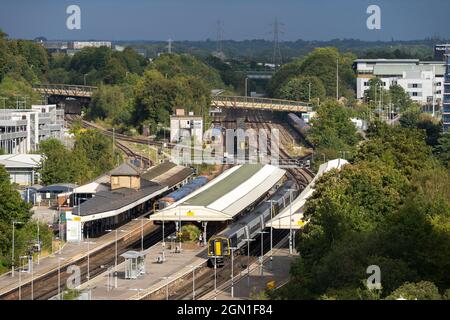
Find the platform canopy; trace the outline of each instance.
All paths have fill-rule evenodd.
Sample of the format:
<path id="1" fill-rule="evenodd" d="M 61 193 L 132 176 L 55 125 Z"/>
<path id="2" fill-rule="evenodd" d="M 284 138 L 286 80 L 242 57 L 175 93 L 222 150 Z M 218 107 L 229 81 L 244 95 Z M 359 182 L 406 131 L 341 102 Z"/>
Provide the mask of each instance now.
<path id="1" fill-rule="evenodd" d="M 159 221 L 224 221 L 232 219 L 263 196 L 275 185 L 280 181 L 285 174 L 285 170 L 279 168 L 271 165 L 253 164 L 239 165 L 227 170 L 219 176 L 186 197 L 174 203 L 170 206 L 154 214 L 149 219 Z"/>
<path id="2" fill-rule="evenodd" d="M 316 181 L 325 173 L 333 169 L 341 169 L 344 165 L 348 163 L 345 159 L 335 159 L 322 164 L 319 168 L 318 172 L 314 178 L 310 183 L 300 194 L 296 199 L 292 201 L 292 206 L 288 206 L 284 209 L 276 216 L 273 219 L 266 223 L 266 227 L 272 227 L 275 229 L 300 229 L 304 227 L 309 221 L 304 221 L 303 208 L 308 198 L 313 194 Z"/>

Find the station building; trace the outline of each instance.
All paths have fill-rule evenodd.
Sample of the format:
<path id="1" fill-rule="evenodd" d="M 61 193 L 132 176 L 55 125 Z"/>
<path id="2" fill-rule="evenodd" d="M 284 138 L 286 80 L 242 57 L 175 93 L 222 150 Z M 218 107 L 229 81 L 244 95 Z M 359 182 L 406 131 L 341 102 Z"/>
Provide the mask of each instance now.
<path id="1" fill-rule="evenodd" d="M 16 183 L 20 186 L 30 186 L 35 184 L 39 181 L 39 176 L 37 172 L 40 167 L 41 159 L 41 155 L 35 154 L 18 154 L 14 155 L 11 154 L 7 155 L 0 155 L 0 166 L 3 166 L 10 175 L 10 179 L 12 183 Z"/>
<path id="2" fill-rule="evenodd" d="M 176 223 L 177 229 L 181 227 L 182 222 L 192 222 L 203 223 L 204 233 L 204 238 L 206 241 L 206 228 L 208 222 L 221 222 L 232 221 L 245 212 L 266 196 L 269 191 L 282 181 L 285 175 L 285 170 L 279 168 L 271 165 L 253 164 L 244 164 L 235 166 L 225 171 L 220 175 L 199 189 L 162 210 L 150 216 L 150 219 L 154 221 L 171 221 Z"/>
<path id="3" fill-rule="evenodd" d="M 127 163 L 121 165 L 110 172 L 87 184 L 74 189 L 72 193 L 67 198 L 73 207 L 67 214 L 67 231 L 68 241 L 78 241 L 87 236 L 94 237 L 103 234 L 106 230 L 116 228 L 135 218 L 152 211 L 157 199 L 189 181 L 193 173 L 193 169 L 180 166 L 170 162 L 165 162 L 142 173 L 139 168 Z"/>

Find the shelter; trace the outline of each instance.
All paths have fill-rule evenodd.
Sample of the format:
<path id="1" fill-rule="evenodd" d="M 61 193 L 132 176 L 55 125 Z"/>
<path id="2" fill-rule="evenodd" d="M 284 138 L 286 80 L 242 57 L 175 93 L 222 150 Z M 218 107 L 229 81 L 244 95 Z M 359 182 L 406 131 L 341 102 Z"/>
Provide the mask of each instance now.
<path id="1" fill-rule="evenodd" d="M 303 212 L 303 208 L 308 198 L 313 194 L 316 181 L 324 174 L 329 171 L 333 169 L 341 169 L 344 165 L 349 163 L 343 159 L 335 159 L 322 164 L 319 168 L 318 172 L 314 178 L 310 183 L 300 194 L 296 199 L 292 201 L 292 205 L 288 206 L 272 219 L 266 223 L 266 227 L 272 227 L 275 229 L 300 229 L 304 227 L 307 222 L 304 218 Z"/>

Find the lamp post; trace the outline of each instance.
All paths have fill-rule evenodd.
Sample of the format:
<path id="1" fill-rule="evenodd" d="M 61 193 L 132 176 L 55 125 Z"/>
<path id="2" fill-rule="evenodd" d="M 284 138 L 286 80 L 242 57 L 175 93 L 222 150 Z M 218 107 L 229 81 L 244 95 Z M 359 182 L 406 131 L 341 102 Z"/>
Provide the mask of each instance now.
<path id="1" fill-rule="evenodd" d="M 96 244 L 96 242 L 90 242 L 89 240 L 89 236 L 87 233 L 87 241 L 83 243 L 86 243 L 88 247 L 87 250 L 87 276 L 86 278 L 88 282 L 90 279 L 90 244 Z"/>
<path id="2" fill-rule="evenodd" d="M 86 86 L 86 78 L 88 74 L 84 74 L 84 86 Z"/>
<path id="3" fill-rule="evenodd" d="M 196 270 L 197 266 L 191 266 L 192 270 L 192 277 L 193 281 L 192 286 L 193 284 L 192 290 L 193 300 L 195 300 L 195 268 Z"/>
<path id="4" fill-rule="evenodd" d="M 58 300 L 61 300 L 61 294 L 60 289 L 61 285 L 60 268 L 60 262 L 61 260 L 65 260 L 65 258 L 60 257 L 56 258 L 58 259 Z"/>
<path id="5" fill-rule="evenodd" d="M 236 247 L 230 247 L 231 255 L 231 297 L 234 297 L 234 250 L 239 249 Z"/>
<path id="6" fill-rule="evenodd" d="M 250 243 L 251 241 L 255 241 L 255 239 L 247 238 L 243 240 L 247 242 L 247 270 L 248 278 L 247 276 L 248 282 L 248 288 L 250 285 L 250 252 Z"/>
<path id="7" fill-rule="evenodd" d="M 262 230 L 258 232 L 261 234 L 261 248 L 260 265 L 260 273 L 262 277 L 263 275 L 263 261 L 264 253 L 263 248 L 264 234 L 269 232 L 265 231 Z"/>
<path id="8" fill-rule="evenodd" d="M 146 219 L 142 217 L 143 218 L 137 218 L 132 220 L 136 221 L 141 220 L 141 252 L 143 251 L 144 243 L 144 220 L 146 220 L 148 219 Z M 148 221 L 149 220 L 150 220 L 149 218 Z"/>
<path id="9" fill-rule="evenodd" d="M 165 276 L 167 277 L 162 277 L 162 279 L 166 280 L 166 300 L 169 300 L 169 288 L 168 290 L 169 283 L 169 279 L 173 278 L 169 276 Z"/>
<path id="10" fill-rule="evenodd" d="M 266 201 L 270 203 L 270 215 L 271 219 L 270 232 L 270 269 L 272 269 L 273 259 L 273 203 L 277 201 L 271 199 Z"/>
<path id="11" fill-rule="evenodd" d="M 12 277 L 14 277 L 15 257 L 14 251 L 15 247 L 15 225 L 18 224 L 23 224 L 23 222 L 17 221 L 13 221 L 12 224 L 12 265 L 11 269 L 12 273 Z"/>
<path id="12" fill-rule="evenodd" d="M 248 77 L 246 77 L 245 80 L 245 97 L 249 96 L 248 95 L 247 91 L 248 93 Z"/>
<path id="13" fill-rule="evenodd" d="M 293 251 L 293 247 L 292 230 L 292 192 L 296 191 L 298 190 L 294 189 L 290 188 L 289 190 L 288 188 L 290 199 L 289 203 L 290 209 L 290 217 L 289 230 L 290 228 L 289 237 L 289 254 L 292 255 Z"/>
<path id="14" fill-rule="evenodd" d="M 40 260 L 41 245 L 40 240 L 40 233 L 39 218 L 37 221 L 37 241 L 39 248 L 37 258 L 37 263 L 39 266 Z"/>
<path id="15" fill-rule="evenodd" d="M 34 300 L 34 268 L 33 261 L 33 257 L 32 255 L 30 256 L 31 260 L 31 300 Z"/>
<path id="16" fill-rule="evenodd" d="M 19 300 L 21 300 L 21 274 L 23 270 L 23 266 L 22 261 L 23 259 L 27 259 L 29 257 L 27 256 L 20 256 L 19 259 L 19 271 L 18 269 L 19 275 L 19 285 L 18 289 L 19 293 Z"/>
<path id="17" fill-rule="evenodd" d="M 126 230 L 114 230 L 108 229 L 110 230 L 106 230 L 106 232 L 110 232 L 115 231 L 115 257 L 114 276 L 114 288 L 117 288 L 117 272 L 118 254 L 118 232 L 126 232 Z"/>

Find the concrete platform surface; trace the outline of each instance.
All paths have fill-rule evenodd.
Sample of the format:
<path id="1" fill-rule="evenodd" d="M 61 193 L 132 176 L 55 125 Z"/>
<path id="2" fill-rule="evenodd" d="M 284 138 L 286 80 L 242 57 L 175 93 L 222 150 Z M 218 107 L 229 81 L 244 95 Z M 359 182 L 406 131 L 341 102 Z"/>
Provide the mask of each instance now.
<path id="1" fill-rule="evenodd" d="M 98 238 L 89 239 L 89 246 L 87 243 L 87 239 L 79 243 L 65 243 L 62 248 L 54 248 L 55 252 L 51 255 L 41 259 L 40 260 L 38 265 L 36 260 L 33 265 L 33 274 L 22 272 L 20 277 L 20 281 L 22 285 L 34 279 L 58 268 L 58 259 L 62 258 L 60 261 L 61 267 L 73 264 L 73 262 L 87 255 L 88 247 L 91 255 L 95 252 L 110 244 L 115 242 L 115 232 L 110 232 Z M 16 270 L 14 278 L 11 274 L 11 271 L 10 271 L 0 276 L 0 295 L 10 291 L 19 286 L 19 275 Z M 125 237 L 133 232 L 140 231 L 142 227 L 142 221 L 138 220 L 132 220 L 118 229 L 125 231 L 123 232 L 118 232 L 118 240 Z M 151 228 L 155 227 L 152 222 L 148 220 L 144 220 L 144 229 L 147 233 Z"/>
<path id="2" fill-rule="evenodd" d="M 204 264 L 207 260 L 207 253 L 205 247 L 201 247 L 186 249 L 182 249 L 181 253 L 176 253 L 171 250 L 165 250 L 166 261 L 163 263 L 157 263 L 157 259 L 162 253 L 162 244 L 158 243 L 150 248 L 145 261 L 145 274 L 135 279 L 124 279 L 125 262 L 118 265 L 117 269 L 118 273 L 117 282 L 117 288 L 115 288 L 115 280 L 113 275 L 113 271 L 104 273 L 84 284 L 78 288 L 84 291 L 90 291 L 90 296 L 92 300 L 120 300 L 135 299 L 164 287 L 169 280 L 169 283 L 186 274 L 192 272 L 192 266 L 196 266 Z M 168 281 L 165 277 L 169 277 Z"/>

